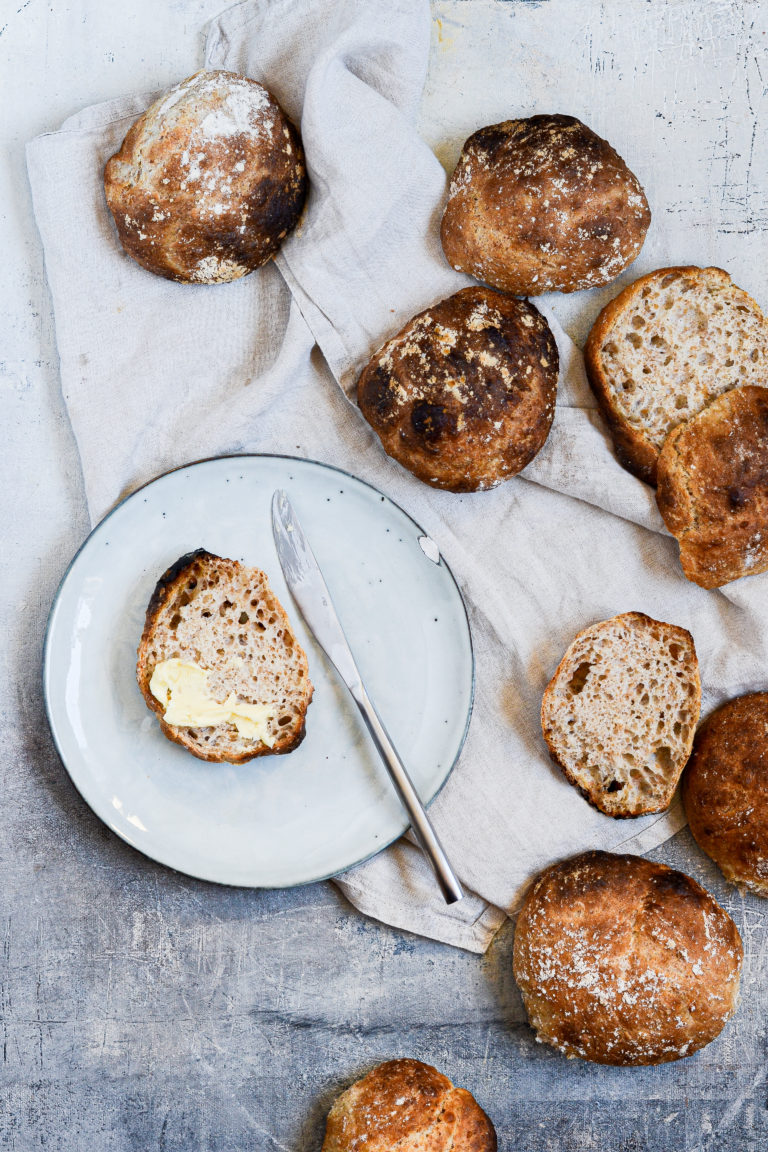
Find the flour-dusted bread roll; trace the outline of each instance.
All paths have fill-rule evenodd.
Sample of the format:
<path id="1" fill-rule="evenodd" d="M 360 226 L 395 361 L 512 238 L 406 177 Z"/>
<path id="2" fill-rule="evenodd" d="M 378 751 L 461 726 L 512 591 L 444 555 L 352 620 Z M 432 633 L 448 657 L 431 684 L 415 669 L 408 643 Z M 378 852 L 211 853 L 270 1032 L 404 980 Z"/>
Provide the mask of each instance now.
<path id="1" fill-rule="evenodd" d="M 602 310 L 590 333 L 584 352 L 588 377 L 610 428 L 619 462 L 641 479 L 655 485 L 659 452 L 669 432 L 697 414 L 718 395 L 740 385 L 768 383 L 768 325 L 758 305 L 720 269 L 692 267 L 662 268 L 633 282 Z"/>
<path id="2" fill-rule="evenodd" d="M 304 738 L 306 713 L 313 694 L 306 657 L 277 598 L 271 590 L 264 572 L 201 550 L 183 556 L 162 575 L 150 600 L 138 653 L 137 680 L 148 707 L 159 716 L 162 733 L 202 760 L 240 763 L 262 755 L 291 752 Z"/>
<path id="3" fill-rule="evenodd" d="M 519 472 L 533 459 L 546 440 L 554 414 L 558 373 L 558 351 L 547 322 L 532 304 L 483 288 L 466 288 L 414 317 L 404 328 L 374 355 L 357 382 L 360 410 L 379 436 L 387 453 L 427 484 L 460 493 L 490 488 Z"/>
<path id="4" fill-rule="evenodd" d="M 756 693 L 731 700 L 709 716 L 697 733 L 693 753 L 683 776 L 683 802 L 691 831 L 701 849 L 716 862 L 727 880 L 768 898 L 768 693 Z"/>
<path id="5" fill-rule="evenodd" d="M 496 1152 L 497 1142 L 493 1124 L 468 1091 L 453 1086 L 451 1082 L 433 1067 L 413 1059 L 396 1059 L 379 1065 L 349 1088 L 336 1100 L 328 1116 L 322 1152 L 419 1152 Z"/>
<path id="6" fill-rule="evenodd" d="M 227 71 L 201 71 L 169 90 L 134 123 L 118 152 L 109 159 L 105 171 L 105 193 L 123 248 L 140 264 L 151 272 L 176 281 L 211 284 L 234 280 L 257 268 L 273 257 L 301 214 L 307 191 L 307 176 L 299 134 L 269 92 L 260 83 Z"/>
<path id="7" fill-rule="evenodd" d="M 667 809 L 689 755 L 699 717 L 701 692 L 698 662 L 691 633 L 680 627 L 655 620 L 641 613 L 629 612 L 591 626 L 578 634 L 566 652 L 544 694 L 541 712 L 542 729 L 551 757 L 592 805 L 612 817 L 633 817 Z"/>
<path id="8" fill-rule="evenodd" d="M 667 528 L 677 537 L 684 576 L 705 589 L 716 588 L 744 576 L 768 570 L 768 388 L 747 384 L 718 397 L 699 414 L 672 431 L 663 444 L 658 463 L 657 503 Z"/>
<path id="9" fill-rule="evenodd" d="M 577 119 L 566 115 L 539 115 L 526 119 L 511 120 L 480 129 L 467 139 L 452 178 L 441 228 L 442 246 L 452 266 L 506 292 L 535 295 L 554 290 L 569 292 L 604 284 L 618 276 L 638 256 L 651 220 L 647 199 L 639 182 L 612 147 Z"/>
<path id="10" fill-rule="evenodd" d="M 531 889 L 517 920 L 514 945 L 514 974 L 537 1040 L 550 1044 L 567 1056 L 613 1065 L 643 1065 L 664 1063 L 691 1055 L 714 1039 L 737 1007 L 743 948 L 735 923 L 704 888 L 683 873 L 636 856 L 591 851 L 546 869 Z"/>

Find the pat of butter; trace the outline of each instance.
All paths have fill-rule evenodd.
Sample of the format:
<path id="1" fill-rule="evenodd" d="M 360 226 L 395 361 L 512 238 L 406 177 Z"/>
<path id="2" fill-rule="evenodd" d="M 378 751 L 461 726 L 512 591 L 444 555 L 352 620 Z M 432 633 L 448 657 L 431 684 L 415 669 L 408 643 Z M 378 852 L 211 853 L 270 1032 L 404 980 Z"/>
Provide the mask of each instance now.
<path id="1" fill-rule="evenodd" d="M 208 691 L 208 672 L 196 664 L 175 658 L 157 663 L 149 685 L 152 695 L 164 706 L 164 721 L 171 726 L 207 727 L 227 723 L 233 724 L 242 738 L 263 742 L 270 748 L 276 743 L 266 723 L 275 715 L 268 705 L 243 702 L 232 692 L 224 702 L 217 701 Z"/>

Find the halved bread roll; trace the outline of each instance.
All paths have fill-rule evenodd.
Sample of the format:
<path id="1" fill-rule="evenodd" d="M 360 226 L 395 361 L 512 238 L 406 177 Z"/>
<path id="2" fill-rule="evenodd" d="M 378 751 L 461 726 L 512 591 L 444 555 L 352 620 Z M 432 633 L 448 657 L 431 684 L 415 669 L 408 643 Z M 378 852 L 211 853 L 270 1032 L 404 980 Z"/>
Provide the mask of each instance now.
<path id="1" fill-rule="evenodd" d="M 612 817 L 631 817 L 662 811 L 669 805 L 692 746 L 700 709 L 701 691 L 698 664 L 692 635 L 685 629 L 653 619 L 641 613 L 629 612 L 591 626 L 578 634 L 566 652 L 544 694 L 541 715 L 543 733 L 552 759 L 594 807 Z"/>
<path id="2" fill-rule="evenodd" d="M 756 574 L 768 570 L 768 388 L 749 384 L 720 396 L 694 418 L 674 430 L 666 440 L 659 457 L 657 503 L 666 526 L 678 539 L 681 563 L 685 577 L 705 589 L 717 588 L 743 576 Z"/>
<path id="3" fill-rule="evenodd" d="M 768 366 L 768 323 L 753 298 L 736 286 L 722 269 L 691 267 L 662 268 L 633 282 L 602 310 L 591 331 L 584 351 L 587 373 L 614 440 L 618 459 L 629 471 L 650 484 L 656 484 L 657 460 L 666 437 L 675 427 L 697 415 L 717 396 L 740 385 L 765 383 Z"/>
<path id="4" fill-rule="evenodd" d="M 692 754 L 683 777 L 683 803 L 691 832 L 700 848 L 717 863 L 727 880 L 768 899 L 768 693 L 761 692 L 742 696 L 727 702 L 709 716 L 697 733 Z"/>
<path id="5" fill-rule="evenodd" d="M 148 707 L 159 716 L 163 734 L 199 758 L 210 761 L 240 763 L 261 755 L 291 752 L 304 738 L 306 713 L 313 694 L 305 655 L 263 571 L 200 550 L 181 557 L 159 580 L 149 604 L 138 653 L 137 680 Z"/>

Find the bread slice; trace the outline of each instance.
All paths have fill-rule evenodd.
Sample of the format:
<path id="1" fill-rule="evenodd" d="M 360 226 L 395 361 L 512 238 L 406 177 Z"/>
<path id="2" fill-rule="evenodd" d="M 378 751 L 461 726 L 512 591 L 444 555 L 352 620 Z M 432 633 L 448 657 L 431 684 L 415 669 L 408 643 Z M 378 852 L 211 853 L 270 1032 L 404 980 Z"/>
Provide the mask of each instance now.
<path id="1" fill-rule="evenodd" d="M 264 572 L 199 550 L 181 557 L 161 576 L 148 606 L 145 625 L 138 651 L 137 680 L 148 707 L 159 716 L 164 734 L 202 760 L 241 763 L 258 756 L 291 752 L 304 738 L 306 713 L 313 694 L 305 653 L 297 641 L 284 610 L 270 588 Z M 173 725 L 165 721 L 166 704 L 154 696 L 150 686 L 157 665 L 170 659 L 195 664 L 206 671 L 208 693 L 222 703 L 233 693 L 238 701 L 269 707 L 264 739 L 242 737 L 234 723 L 224 722 L 213 726 L 197 727 Z"/>
<path id="2" fill-rule="evenodd" d="M 735 285 L 722 269 L 691 267 L 662 268 L 633 282 L 602 310 L 590 332 L 585 349 L 586 372 L 610 429 L 620 463 L 639 478 L 655 485 L 658 453 L 671 430 L 698 413 L 717 396 L 740 385 L 765 383 L 768 367 L 768 324 L 755 300 Z"/>
<path id="3" fill-rule="evenodd" d="M 688 579 L 706 589 L 716 588 L 745 575 L 757 574 L 768 569 L 768 388 L 749 385 L 720 396 L 691 421 L 675 429 L 666 440 L 659 458 L 657 502 L 666 525 L 679 541 L 682 570 Z"/>
<path id="4" fill-rule="evenodd" d="M 701 691 L 697 657 L 692 636 L 687 630 L 632 611 L 591 626 L 578 634 L 566 652 L 544 694 L 541 715 L 543 733 L 552 758 L 593 806 L 612 817 L 633 817 L 667 809 L 692 746 L 700 709 Z"/>

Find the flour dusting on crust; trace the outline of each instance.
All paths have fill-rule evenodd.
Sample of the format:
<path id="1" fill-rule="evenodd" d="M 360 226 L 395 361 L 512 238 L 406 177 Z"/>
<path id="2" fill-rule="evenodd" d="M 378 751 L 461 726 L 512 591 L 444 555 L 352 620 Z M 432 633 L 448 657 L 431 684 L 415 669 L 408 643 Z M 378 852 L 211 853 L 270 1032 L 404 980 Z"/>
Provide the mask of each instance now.
<path id="1" fill-rule="evenodd" d="M 307 178 L 299 136 L 274 99 L 260 83 L 227 71 L 202 71 L 188 78 L 155 102 L 130 130 L 120 151 L 108 161 L 105 173 L 105 190 L 124 248 L 148 269 L 168 278 L 196 283 L 218 283 L 243 276 L 273 256 L 290 230 L 296 225 L 306 196 Z"/>
<path id="2" fill-rule="evenodd" d="M 638 180 L 611 146 L 574 117 L 541 114 L 527 119 L 507 121 L 480 129 L 466 141 L 451 181 L 440 233 L 444 250 L 451 265 L 505 291 L 534 295 L 553 290 L 572 291 L 610 282 L 638 255 L 650 222 L 650 210 Z"/>
<path id="3" fill-rule="evenodd" d="M 514 972 L 536 1037 L 567 1055 L 606 1064 L 639 1065 L 663 1063 L 690 1055 L 714 1039 L 736 1009 L 743 952 L 740 936 L 731 918 L 700 885 L 682 873 L 639 857 L 592 851 L 548 868 L 531 889 L 518 919 L 514 948 Z"/>
<path id="4" fill-rule="evenodd" d="M 493 487 L 524 468 L 543 446 L 554 416 L 558 370 L 558 349 L 545 319 L 530 303 L 479 287 L 465 289 L 421 312 L 374 354 L 358 381 L 358 397 L 362 413 L 376 431 L 386 451 L 426 483 L 454 491 L 482 491 Z"/>

